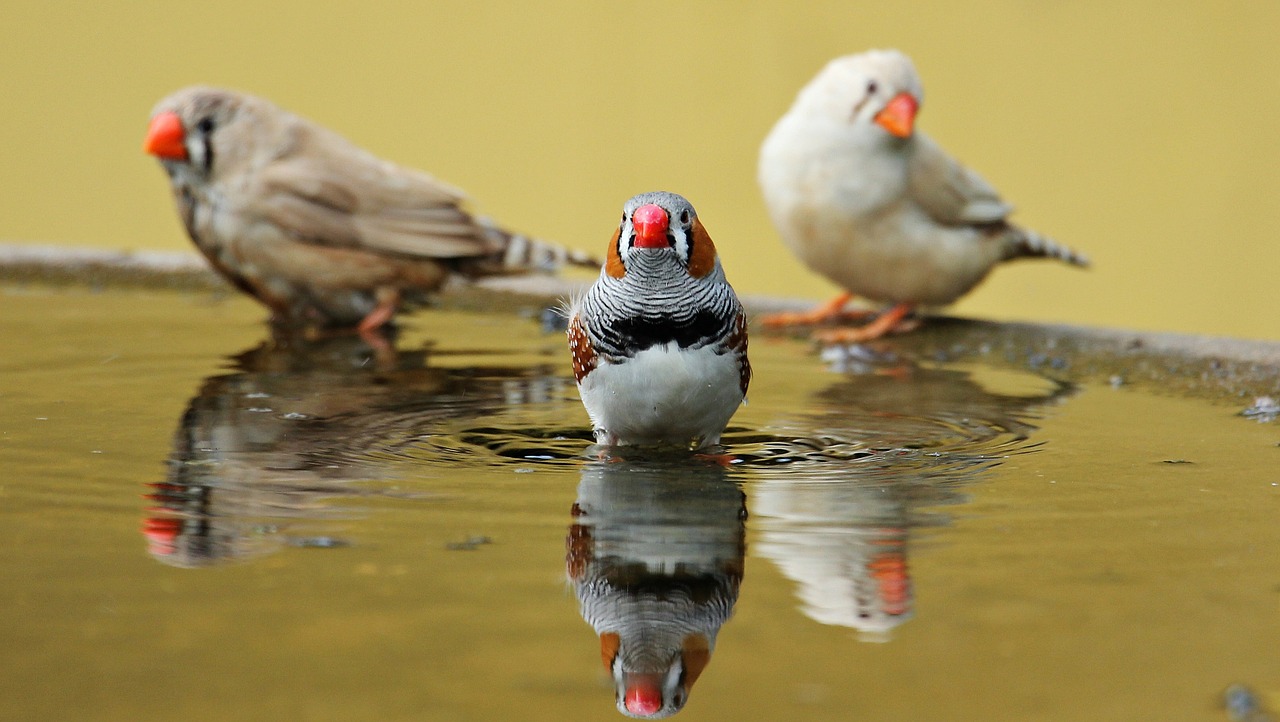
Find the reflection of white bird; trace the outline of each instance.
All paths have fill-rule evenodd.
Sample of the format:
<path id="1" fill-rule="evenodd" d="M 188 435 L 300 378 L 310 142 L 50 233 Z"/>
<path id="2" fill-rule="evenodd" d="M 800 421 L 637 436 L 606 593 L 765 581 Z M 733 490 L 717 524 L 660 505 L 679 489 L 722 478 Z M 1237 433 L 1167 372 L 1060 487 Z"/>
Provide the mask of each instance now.
<path id="1" fill-rule="evenodd" d="M 621 221 L 608 249 L 608 258 L 598 280 L 571 309 L 568 336 L 575 377 L 599 444 L 709 446 L 716 444 L 729 420 L 743 401 L 752 374 L 747 357 L 747 320 L 741 304 L 726 279 L 714 246 L 691 204 L 679 194 L 656 192 L 635 196 L 625 204 Z"/>
<path id="2" fill-rule="evenodd" d="M 886 497 L 883 486 L 831 480 L 814 483 L 771 483 L 758 485 L 753 496 L 753 509 L 761 540 L 752 545 L 755 553 L 774 562 L 785 576 L 796 583 L 804 614 L 819 623 L 854 628 L 866 634 L 869 640 L 883 640 L 888 631 L 910 618 L 912 609 L 912 586 L 907 562 L 908 510 L 902 501 Z"/>
<path id="3" fill-rule="evenodd" d="M 918 304 L 948 304 L 978 284 L 997 263 L 1020 258 L 1049 257 L 1084 267 L 1085 257 L 1041 235 L 1007 222 L 1012 209 L 982 177 L 961 165 L 923 133 L 914 130 L 914 119 L 923 95 L 921 82 L 908 56 L 887 49 L 833 59 L 804 89 L 767 137 L 760 152 L 758 177 L 770 215 L 786 244 L 811 268 L 844 288 L 848 292 L 809 314 L 780 314 L 766 319 L 766 325 L 811 323 L 834 318 L 853 294 L 895 306 L 867 327 L 829 335 L 831 341 L 867 341 L 895 329 Z"/>
<path id="4" fill-rule="evenodd" d="M 745 505 L 741 490 L 725 478 L 723 468 L 709 464 L 707 468 L 645 466 L 624 461 L 589 465 L 583 472 L 568 541 L 567 571 L 577 595 L 583 617 L 598 633 L 603 661 L 615 684 L 617 709 L 630 717 L 665 718 L 683 708 L 694 684 L 710 660 L 718 631 L 731 615 L 743 573 Z"/>
<path id="5" fill-rule="evenodd" d="M 920 527 L 946 523 L 940 508 L 965 501 L 961 489 L 977 481 L 1010 454 L 1026 450 L 1036 408 L 1068 399 L 1074 388 L 1028 375 L 1026 396 L 988 390 L 965 372 L 903 366 L 888 374 L 851 374 L 817 394 L 809 411 L 784 417 L 780 424 L 799 440 L 820 440 L 817 466 L 789 464 L 786 475 L 753 485 L 753 517 L 758 536 L 752 550 L 773 562 L 794 583 L 804 614 L 819 623 L 855 628 L 871 640 L 884 640 L 889 631 L 912 616 L 914 587 L 907 558 L 912 534 Z M 805 448 L 796 448 L 795 458 L 805 458 Z"/>

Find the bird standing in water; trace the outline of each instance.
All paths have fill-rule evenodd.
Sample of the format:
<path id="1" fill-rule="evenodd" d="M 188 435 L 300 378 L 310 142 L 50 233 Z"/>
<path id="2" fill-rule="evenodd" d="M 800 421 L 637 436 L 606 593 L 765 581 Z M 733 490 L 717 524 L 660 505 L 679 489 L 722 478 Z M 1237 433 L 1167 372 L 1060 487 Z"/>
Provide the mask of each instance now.
<path id="1" fill-rule="evenodd" d="M 688 200 L 674 193 L 654 192 L 635 196 L 626 203 L 599 279 L 570 308 L 568 336 L 579 393 L 592 422 L 597 442 L 606 445 L 679 445 L 700 449 L 717 444 L 728 421 L 745 398 L 751 375 L 747 352 L 747 323 L 745 313 L 721 266 L 714 244 Z"/>

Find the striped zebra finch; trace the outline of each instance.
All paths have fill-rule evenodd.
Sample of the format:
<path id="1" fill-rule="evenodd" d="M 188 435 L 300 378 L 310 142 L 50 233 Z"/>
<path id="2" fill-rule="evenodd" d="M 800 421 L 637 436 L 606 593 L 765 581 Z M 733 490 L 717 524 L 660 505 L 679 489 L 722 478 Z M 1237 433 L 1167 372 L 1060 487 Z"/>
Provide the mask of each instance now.
<path id="1" fill-rule="evenodd" d="M 747 355 L 747 322 L 743 308 L 726 278 L 712 240 L 688 200 L 674 193 L 654 192 L 635 196 L 626 203 L 598 280 L 570 307 L 568 337 L 579 394 L 592 422 L 597 443 L 608 445 L 677 445 L 700 449 L 717 444 L 726 425 L 744 399 L 752 373 Z"/>

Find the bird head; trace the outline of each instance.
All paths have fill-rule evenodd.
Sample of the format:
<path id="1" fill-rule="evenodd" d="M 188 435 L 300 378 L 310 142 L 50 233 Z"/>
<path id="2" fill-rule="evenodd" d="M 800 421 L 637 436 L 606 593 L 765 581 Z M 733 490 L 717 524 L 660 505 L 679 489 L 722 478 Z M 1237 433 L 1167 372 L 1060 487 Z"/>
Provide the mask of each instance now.
<path id="1" fill-rule="evenodd" d="M 923 98 L 923 89 L 918 75 L 910 58 L 897 50 L 873 50 L 834 59 L 803 89 L 796 103 L 808 112 L 816 112 L 833 120 L 871 129 L 899 139 L 909 138 L 914 133 L 914 122 Z"/>
<path id="2" fill-rule="evenodd" d="M 617 633 L 609 632 L 600 636 L 603 662 L 614 679 L 617 709 L 628 717 L 648 719 L 666 718 L 678 712 L 686 705 L 690 690 L 710 660 L 711 650 L 707 637 L 698 633 L 691 633 L 684 637 L 678 649 L 672 650 L 666 661 L 666 669 L 653 669 L 651 664 L 642 665 L 643 670 L 633 668 L 627 662 L 628 658 L 641 656 L 622 648 L 626 644 Z M 645 646 L 642 640 L 636 640 L 630 643 Z"/>
<path id="3" fill-rule="evenodd" d="M 690 202 L 678 194 L 659 191 L 641 194 L 630 199 L 624 206 L 621 221 L 610 243 L 605 270 L 611 277 L 622 278 L 642 258 L 668 263 L 677 263 L 695 278 L 705 277 L 716 268 L 716 249 Z"/>
<path id="4" fill-rule="evenodd" d="M 227 159 L 220 157 L 224 151 L 241 155 L 249 149 L 243 148 L 230 148 L 225 144 L 214 144 L 219 132 L 235 122 L 241 114 L 243 98 L 232 92 L 206 87 L 191 87 L 179 91 L 161 100 L 153 110 L 142 149 L 157 158 L 171 175 L 178 173 L 195 174 L 206 179 L 215 172 L 215 156 L 220 164 Z"/>

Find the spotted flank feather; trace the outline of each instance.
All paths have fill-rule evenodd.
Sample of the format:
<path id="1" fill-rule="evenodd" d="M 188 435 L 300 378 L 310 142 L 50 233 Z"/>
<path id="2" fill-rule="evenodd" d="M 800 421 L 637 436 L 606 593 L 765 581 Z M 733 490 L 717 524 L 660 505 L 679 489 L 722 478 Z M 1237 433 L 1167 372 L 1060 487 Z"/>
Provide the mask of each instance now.
<path id="1" fill-rule="evenodd" d="M 581 318 L 575 315 L 570 321 L 567 332 L 572 361 L 572 366 L 575 382 L 579 383 L 595 369 L 598 362 L 598 358 Z"/>
<path id="2" fill-rule="evenodd" d="M 739 381 L 741 392 L 744 398 L 744 403 L 752 375 L 752 371 L 748 356 L 748 325 L 747 316 L 741 308 L 735 317 L 732 332 L 725 341 L 724 346 L 725 350 L 737 356 L 739 360 Z"/>

